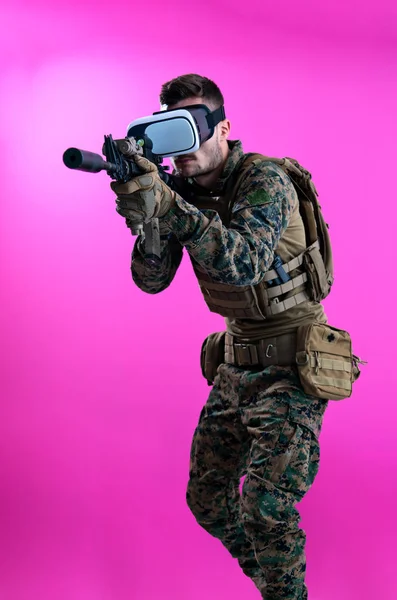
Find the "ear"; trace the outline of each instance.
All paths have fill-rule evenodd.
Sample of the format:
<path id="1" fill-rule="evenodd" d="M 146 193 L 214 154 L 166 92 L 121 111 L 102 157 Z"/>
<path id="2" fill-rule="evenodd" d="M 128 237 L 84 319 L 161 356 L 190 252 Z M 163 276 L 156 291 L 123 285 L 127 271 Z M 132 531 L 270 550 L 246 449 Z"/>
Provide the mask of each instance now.
<path id="1" fill-rule="evenodd" d="M 219 123 L 220 136 L 220 140 L 227 140 L 230 134 L 231 125 L 229 120 L 225 119 Z"/>

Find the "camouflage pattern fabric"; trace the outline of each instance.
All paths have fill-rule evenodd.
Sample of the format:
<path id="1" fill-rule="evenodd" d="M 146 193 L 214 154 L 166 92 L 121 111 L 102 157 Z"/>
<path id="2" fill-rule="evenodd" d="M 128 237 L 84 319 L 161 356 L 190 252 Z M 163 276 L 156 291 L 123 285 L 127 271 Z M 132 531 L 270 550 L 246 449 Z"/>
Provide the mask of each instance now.
<path id="1" fill-rule="evenodd" d="M 187 502 L 198 523 L 212 535 L 220 540 L 267 600 L 306 600 L 308 596 L 305 582 L 305 532 L 298 526 L 299 514 L 295 507 L 312 485 L 319 467 L 319 446 L 318 439 L 327 402 L 304 394 L 294 368 L 270 367 L 262 371 L 246 371 L 223 363 L 220 367 L 208 400 L 202 411 L 192 444 Z M 240 479 L 246 475 L 241 496 L 239 491 Z"/>
<path id="2" fill-rule="evenodd" d="M 142 247 L 141 239 L 137 238 L 132 252 L 131 269 L 132 277 L 135 284 L 143 291 L 147 293 L 154 294 L 161 292 L 169 286 L 174 278 L 182 259 L 183 253 L 182 247 L 174 236 L 162 235 L 160 239 L 160 255 L 161 261 L 159 265 L 149 265 L 144 259 L 144 251 Z"/>
<path id="3" fill-rule="evenodd" d="M 178 196 L 175 205 L 161 220 L 162 226 L 173 232 L 174 244 L 169 246 L 166 235 L 162 243 L 162 264 L 155 269 L 149 268 L 145 263 L 137 240 L 132 255 L 132 274 L 135 282 L 144 292 L 157 293 L 164 289 L 171 283 L 182 257 L 181 247 L 185 247 L 192 259 L 202 266 L 215 282 L 237 285 L 257 285 L 273 262 L 275 248 L 287 226 L 290 215 L 298 200 L 295 190 L 290 180 L 280 167 L 268 161 L 264 161 L 252 167 L 242 186 L 233 208 L 233 216 L 228 228 L 223 225 L 219 216 L 215 211 L 207 209 L 200 210 Z M 243 151 L 240 142 L 230 142 L 231 151 L 223 176 L 212 189 L 221 189 L 243 155 Z"/>
<path id="4" fill-rule="evenodd" d="M 312 485 L 319 466 L 319 435 L 327 401 L 305 395 L 294 368 L 270 367 L 262 371 L 244 370 L 224 364 L 220 366 L 208 400 L 203 410 L 193 439 L 187 501 L 199 524 L 222 542 L 267 600 L 306 600 L 305 571 L 305 532 L 298 527 L 299 515 L 295 507 Z M 134 281 L 144 292 L 156 294 L 168 287 L 176 274 L 185 248 L 193 261 L 197 261 L 215 282 L 245 286 L 259 283 L 273 261 L 274 250 L 286 229 L 298 199 L 290 180 L 278 166 L 263 160 L 249 171 L 236 199 L 230 224 L 225 228 L 216 210 L 198 208 L 178 197 L 175 206 L 160 220 L 162 232 L 173 231 L 161 237 L 161 265 L 151 267 L 145 263 L 140 240 L 136 241 L 132 254 L 131 272 Z M 223 173 L 213 190 L 221 190 L 244 154 L 240 142 L 230 142 L 230 154 Z M 246 474 L 241 498 L 239 489 L 240 477 Z"/>

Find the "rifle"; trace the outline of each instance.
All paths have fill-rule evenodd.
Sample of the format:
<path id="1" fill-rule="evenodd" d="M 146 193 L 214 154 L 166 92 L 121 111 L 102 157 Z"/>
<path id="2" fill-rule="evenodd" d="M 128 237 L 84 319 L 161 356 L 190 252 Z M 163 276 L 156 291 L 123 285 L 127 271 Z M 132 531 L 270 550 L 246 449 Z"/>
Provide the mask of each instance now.
<path id="1" fill-rule="evenodd" d="M 136 154 L 144 157 L 156 165 L 160 176 L 166 184 L 176 190 L 177 185 L 174 177 L 165 172 L 169 168 L 162 165 L 162 157 L 152 153 L 153 145 L 149 137 L 145 134 L 138 140 L 133 137 L 128 137 L 118 140 L 113 140 L 112 135 L 105 135 L 102 152 L 106 159 L 105 161 L 99 154 L 70 147 L 63 153 L 63 162 L 68 168 L 81 171 L 95 173 L 105 170 L 112 179 L 125 183 L 135 176 L 139 175 L 141 172 L 132 158 Z M 146 223 L 132 222 L 127 218 L 127 226 L 131 231 L 132 235 L 143 235 L 145 251 L 145 260 L 150 264 L 155 265 L 160 262 L 160 235 L 158 218 L 154 218 Z"/>

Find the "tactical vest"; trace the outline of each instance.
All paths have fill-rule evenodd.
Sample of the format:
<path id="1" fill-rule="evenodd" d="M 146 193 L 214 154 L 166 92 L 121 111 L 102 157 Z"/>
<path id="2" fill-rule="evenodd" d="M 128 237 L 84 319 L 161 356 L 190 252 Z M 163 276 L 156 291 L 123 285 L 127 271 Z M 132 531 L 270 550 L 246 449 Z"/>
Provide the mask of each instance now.
<path id="1" fill-rule="evenodd" d="M 305 250 L 287 262 L 282 263 L 282 268 L 288 276 L 288 280 L 280 284 L 279 273 L 273 267 L 266 273 L 260 283 L 254 286 L 236 286 L 214 282 L 199 264 L 192 259 L 193 267 L 206 303 L 211 311 L 229 319 L 244 319 L 263 320 L 289 309 L 305 301 L 321 301 L 329 294 L 333 281 L 333 265 L 331 248 L 327 225 L 324 220 L 317 198 L 318 194 L 311 179 L 311 174 L 292 158 L 276 158 L 250 153 L 242 157 L 228 181 L 221 197 L 214 197 L 214 193 L 203 191 L 203 195 L 195 193 L 191 201 L 198 209 L 212 209 L 218 213 L 224 225 L 228 228 L 232 215 L 232 209 L 240 187 L 249 169 L 265 160 L 273 162 L 280 166 L 289 177 L 293 184 L 299 200 L 299 212 L 304 225 L 306 244 Z"/>

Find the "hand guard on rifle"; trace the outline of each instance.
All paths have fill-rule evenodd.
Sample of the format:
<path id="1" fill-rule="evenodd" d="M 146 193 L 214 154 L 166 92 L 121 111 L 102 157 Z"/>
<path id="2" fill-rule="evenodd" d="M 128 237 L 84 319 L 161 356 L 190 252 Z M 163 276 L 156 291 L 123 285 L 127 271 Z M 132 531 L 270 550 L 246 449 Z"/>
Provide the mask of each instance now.
<path id="1" fill-rule="evenodd" d="M 126 183 L 111 182 L 111 189 L 117 194 L 116 205 L 117 203 L 116 211 L 122 216 L 127 219 L 129 228 L 149 222 L 152 218 L 160 218 L 166 214 L 175 203 L 176 193 L 172 190 L 163 182 L 155 165 L 145 158 L 135 155 L 133 159 L 143 174 L 134 177 Z"/>

